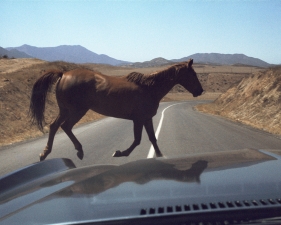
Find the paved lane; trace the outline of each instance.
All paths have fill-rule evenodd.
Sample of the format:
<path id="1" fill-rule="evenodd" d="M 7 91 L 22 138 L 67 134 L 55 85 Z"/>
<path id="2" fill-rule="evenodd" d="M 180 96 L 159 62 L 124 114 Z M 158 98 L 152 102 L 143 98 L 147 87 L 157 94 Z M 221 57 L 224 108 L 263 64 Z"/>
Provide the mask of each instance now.
<path id="1" fill-rule="evenodd" d="M 154 118 L 154 127 L 156 132 L 162 115 L 162 111 L 166 109 L 163 118 L 161 128 L 159 126 L 159 146 L 165 156 L 172 156 L 217 151 L 222 151 L 247 148 L 270 149 L 281 149 L 281 140 L 273 135 L 240 124 L 234 123 L 219 117 L 207 115 L 193 110 L 193 106 L 205 101 L 188 101 L 179 103 L 171 102 L 161 103 L 157 114 Z M 151 145 L 144 129 L 141 145 L 137 147 L 129 157 L 125 158 L 112 158 L 113 151 L 126 149 L 133 142 L 133 122 L 125 120 L 112 118 L 107 118 L 99 121 L 75 128 L 74 133 L 82 144 L 85 154 L 84 158 L 81 162 L 77 157 L 73 145 L 64 132 L 56 134 L 53 151 L 46 159 L 62 157 L 69 158 L 74 161 L 75 165 L 78 167 L 95 164 L 122 164 L 134 160 L 147 158 Z M 34 140 L 0 149 L 0 176 L 19 168 L 38 161 L 38 156 L 45 146 L 47 141 L 47 136 Z"/>
<path id="2" fill-rule="evenodd" d="M 180 104 L 175 107 L 171 107 L 165 112 L 167 120 L 164 120 L 159 139 L 159 144 L 164 154 L 167 156 L 208 152 L 232 150 L 247 148 L 268 149 L 281 149 L 281 139 L 273 135 L 239 123 L 232 122 L 221 117 L 204 114 L 193 110 L 193 107 L 200 102 L 191 101 L 184 104 Z"/>

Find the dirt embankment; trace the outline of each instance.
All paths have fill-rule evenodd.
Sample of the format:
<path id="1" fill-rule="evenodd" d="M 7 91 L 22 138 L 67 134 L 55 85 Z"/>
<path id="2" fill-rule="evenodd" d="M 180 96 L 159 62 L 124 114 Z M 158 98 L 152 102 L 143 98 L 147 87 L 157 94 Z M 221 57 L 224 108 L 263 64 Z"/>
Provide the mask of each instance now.
<path id="1" fill-rule="evenodd" d="M 31 59 L 2 59 L 0 63 L 0 146 L 6 145 L 42 135 L 36 126 L 31 126 L 29 122 L 30 119 L 28 115 L 31 92 L 34 83 L 45 71 L 52 70 L 60 70 L 67 71 L 79 67 L 83 67 L 76 64 L 61 62 L 50 63 L 39 60 Z M 46 104 L 45 119 L 48 124 L 54 119 L 55 119 L 58 113 L 58 109 L 54 93 L 51 93 L 48 97 Z M 86 122 L 98 119 L 103 117 L 99 114 L 89 111 L 85 117 L 83 117 L 80 123 Z M 45 127 L 45 132 L 48 132 L 48 126 Z"/>
<path id="2" fill-rule="evenodd" d="M 238 121 L 269 132 L 274 134 L 281 135 L 281 67 L 274 67 L 245 78 L 237 85 L 230 88 L 212 103 L 198 106 L 197 109 L 201 111 L 226 117 L 236 121 Z"/>

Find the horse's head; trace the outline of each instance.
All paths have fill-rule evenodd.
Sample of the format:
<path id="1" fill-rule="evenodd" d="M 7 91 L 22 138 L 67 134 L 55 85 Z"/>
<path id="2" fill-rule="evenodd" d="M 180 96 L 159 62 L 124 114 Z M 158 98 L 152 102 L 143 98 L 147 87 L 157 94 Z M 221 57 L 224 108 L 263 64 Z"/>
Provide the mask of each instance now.
<path id="1" fill-rule="evenodd" d="M 197 75 L 192 66 L 193 62 L 193 59 L 190 59 L 189 61 L 185 63 L 185 66 L 180 67 L 178 73 L 178 83 L 181 85 L 191 93 L 192 93 L 194 97 L 200 96 L 203 92 L 203 90 L 200 82 L 198 79 Z"/>

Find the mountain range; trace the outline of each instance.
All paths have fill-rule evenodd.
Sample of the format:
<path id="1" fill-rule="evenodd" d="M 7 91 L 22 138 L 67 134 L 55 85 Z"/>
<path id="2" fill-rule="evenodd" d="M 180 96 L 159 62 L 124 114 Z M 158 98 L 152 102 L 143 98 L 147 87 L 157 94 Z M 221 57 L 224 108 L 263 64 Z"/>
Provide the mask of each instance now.
<path id="1" fill-rule="evenodd" d="M 270 66 L 270 64 L 257 58 L 247 56 L 243 54 L 229 54 L 209 53 L 198 53 L 176 60 L 172 60 L 175 61 L 179 61 L 177 62 L 186 61 L 190 58 L 194 59 L 195 63 L 200 63 L 217 64 L 228 65 L 241 64 L 262 67 L 266 67 Z"/>
<path id="2" fill-rule="evenodd" d="M 268 63 L 257 58 L 250 57 L 243 54 L 231 54 L 209 53 L 197 53 L 183 58 L 170 60 L 165 59 L 160 57 L 153 59 L 149 61 L 141 62 L 134 63 L 113 58 L 104 54 L 98 54 L 91 51 L 82 46 L 78 45 L 71 46 L 69 45 L 63 45 L 55 47 L 38 47 L 27 45 L 23 45 L 19 47 L 0 48 L 0 56 L 6 55 L 11 58 L 11 57 L 18 58 L 36 58 L 47 61 L 63 61 L 77 63 L 92 63 L 109 64 L 114 66 L 121 65 L 125 65 L 135 67 L 142 67 L 157 66 L 167 64 L 171 64 L 177 62 L 187 61 L 188 59 L 193 58 L 196 63 L 215 64 L 225 65 L 242 64 L 261 67 L 267 67 L 272 65 Z"/>
<path id="3" fill-rule="evenodd" d="M 7 50 L 7 49 L 0 47 L 0 56 L 4 56 L 5 55 L 9 57 L 10 58 L 31 58 L 33 57 L 21 51 L 18 51 L 16 48 L 14 49 Z"/>
<path id="4" fill-rule="evenodd" d="M 41 47 L 41 48 L 28 45 L 23 45 L 19 47 L 15 47 L 5 48 L 8 50 L 12 50 L 16 49 L 17 50 L 25 53 L 35 58 L 47 61 L 63 61 L 77 63 L 98 63 L 114 65 L 118 65 L 124 63 L 129 63 L 125 61 L 118 60 L 103 54 L 97 54 L 89 50 L 82 46 L 78 45 L 71 46 L 69 45 L 63 45 L 56 47 Z"/>

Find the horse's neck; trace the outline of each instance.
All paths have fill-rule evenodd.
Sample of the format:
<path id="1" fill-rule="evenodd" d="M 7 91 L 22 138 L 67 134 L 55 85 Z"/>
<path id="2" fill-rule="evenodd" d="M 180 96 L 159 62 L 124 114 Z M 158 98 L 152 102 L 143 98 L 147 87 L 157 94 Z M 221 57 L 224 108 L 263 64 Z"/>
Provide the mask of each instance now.
<path id="1" fill-rule="evenodd" d="M 159 101 L 177 84 L 176 79 L 176 72 L 173 68 L 172 70 L 168 72 L 171 73 L 169 77 L 166 76 L 168 75 L 163 74 L 159 74 L 159 76 L 163 76 L 164 77 L 159 77 L 158 81 L 154 83 L 152 87 L 151 88 L 152 93 L 155 98 Z"/>

